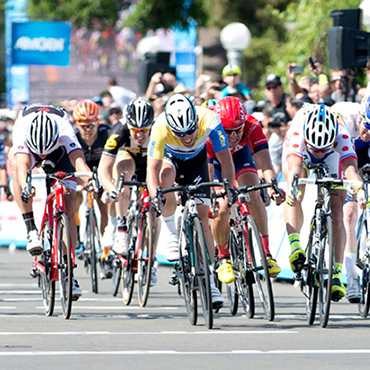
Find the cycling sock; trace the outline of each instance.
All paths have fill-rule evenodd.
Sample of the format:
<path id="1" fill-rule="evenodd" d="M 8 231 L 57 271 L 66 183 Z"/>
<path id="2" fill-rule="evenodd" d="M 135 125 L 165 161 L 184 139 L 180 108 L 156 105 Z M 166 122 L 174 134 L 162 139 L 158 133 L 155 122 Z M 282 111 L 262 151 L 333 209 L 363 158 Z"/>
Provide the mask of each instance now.
<path id="1" fill-rule="evenodd" d="M 271 256 L 270 250 L 269 247 L 269 235 L 265 235 L 261 236 L 261 239 L 264 251 L 266 256 L 270 255 Z"/>
<path id="2" fill-rule="evenodd" d="M 356 261 L 357 257 L 356 253 L 345 253 L 345 266 L 347 274 L 347 278 L 352 278 L 350 279 L 357 278 L 358 276 L 356 270 Z"/>
<path id="3" fill-rule="evenodd" d="M 226 244 L 221 245 L 217 245 L 218 255 L 219 259 L 225 258 L 229 258 L 230 257 L 230 253 L 228 249 L 228 242 L 224 243 Z"/>
<path id="4" fill-rule="evenodd" d="M 288 237 L 291 248 L 291 252 L 297 248 L 301 248 L 300 241 L 300 235 L 297 233 L 291 233 L 293 234 L 289 234 Z"/>
<path id="5" fill-rule="evenodd" d="M 22 216 L 25 222 L 27 230 L 27 234 L 28 233 L 33 230 L 37 230 L 34 219 L 34 215 L 32 211 L 30 212 L 29 212 L 22 214 Z"/>
<path id="6" fill-rule="evenodd" d="M 126 232 L 127 230 L 127 220 L 126 216 L 121 216 L 117 218 L 117 230 L 120 232 Z"/>
<path id="7" fill-rule="evenodd" d="M 173 214 L 167 217 L 162 217 L 162 219 L 170 232 L 174 234 L 177 234 L 176 226 L 175 221 L 175 214 Z"/>

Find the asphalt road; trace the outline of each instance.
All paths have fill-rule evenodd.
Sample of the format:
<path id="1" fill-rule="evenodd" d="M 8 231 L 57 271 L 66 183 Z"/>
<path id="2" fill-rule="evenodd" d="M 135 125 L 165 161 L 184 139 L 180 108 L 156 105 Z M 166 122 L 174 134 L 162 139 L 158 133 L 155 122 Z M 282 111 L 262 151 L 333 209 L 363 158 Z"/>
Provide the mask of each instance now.
<path id="1" fill-rule="evenodd" d="M 11 253 L 5 248 L 0 248 L 0 369 L 33 369 L 51 366 L 55 369 L 146 369 L 208 369 L 212 368 L 283 369 L 297 368 L 304 369 L 364 369 L 369 367 L 370 355 L 369 333 L 370 319 L 363 319 L 357 314 L 357 305 L 350 305 L 345 299 L 333 305 L 328 328 L 322 329 L 317 322 L 311 327 L 306 324 L 304 297 L 288 282 L 274 282 L 276 316 L 273 322 L 264 320 L 260 307 L 257 306 L 255 319 L 247 319 L 240 306 L 236 316 L 231 316 L 227 305 L 215 316 L 214 329 L 208 330 L 200 316 L 197 326 L 191 326 L 187 317 L 183 301 L 177 294 L 176 289 L 167 283 L 171 272 L 170 266 L 159 266 L 159 284 L 151 290 L 147 307 L 141 309 L 135 296 L 130 306 L 124 306 L 121 298 L 111 296 L 111 280 L 99 281 L 99 294 L 91 293 L 89 278 L 81 264 L 75 273 L 83 290 L 83 295 L 78 302 L 73 303 L 71 320 L 64 320 L 58 303 L 53 317 L 44 316 L 40 292 L 35 281 L 29 275 L 32 259 L 23 249 Z"/>

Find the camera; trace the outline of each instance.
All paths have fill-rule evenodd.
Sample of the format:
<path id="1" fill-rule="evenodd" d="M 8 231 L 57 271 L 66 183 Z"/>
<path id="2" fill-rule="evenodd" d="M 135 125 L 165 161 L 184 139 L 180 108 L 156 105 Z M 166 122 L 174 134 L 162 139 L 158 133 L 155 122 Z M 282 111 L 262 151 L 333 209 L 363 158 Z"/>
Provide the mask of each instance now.
<path id="1" fill-rule="evenodd" d="M 268 127 L 271 128 L 280 128 L 282 123 L 285 123 L 284 118 L 284 113 L 280 112 L 276 112 L 272 117 L 272 121 L 268 123 Z"/>
<path id="2" fill-rule="evenodd" d="M 291 73 L 299 74 L 303 73 L 304 67 L 302 66 L 290 66 L 290 68 L 289 68 Z"/>

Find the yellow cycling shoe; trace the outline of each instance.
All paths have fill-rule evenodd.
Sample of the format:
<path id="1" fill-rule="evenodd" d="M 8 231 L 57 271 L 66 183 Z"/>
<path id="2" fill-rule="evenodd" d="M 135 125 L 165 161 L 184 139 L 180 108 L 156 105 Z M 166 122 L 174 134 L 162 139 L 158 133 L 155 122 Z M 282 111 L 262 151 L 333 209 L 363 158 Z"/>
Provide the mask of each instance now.
<path id="1" fill-rule="evenodd" d="M 331 300 L 335 302 L 337 302 L 346 295 L 346 291 L 345 287 L 341 281 L 341 278 L 334 275 L 333 278 L 333 282 L 331 296 Z"/>
<path id="2" fill-rule="evenodd" d="M 219 266 L 216 270 L 219 281 L 223 282 L 224 283 L 229 283 L 233 282 L 235 278 L 234 274 L 230 260 L 224 258 L 219 261 Z"/>
<path id="3" fill-rule="evenodd" d="M 289 259 L 292 271 L 295 272 L 302 270 L 304 264 L 306 259 L 306 254 L 304 250 L 300 247 L 296 247 L 292 252 L 289 257 Z"/>
<path id="4" fill-rule="evenodd" d="M 271 278 L 275 278 L 281 271 L 281 269 L 275 259 L 272 258 L 272 256 L 268 256 L 267 255 L 266 260 L 268 264 L 269 273 Z"/>

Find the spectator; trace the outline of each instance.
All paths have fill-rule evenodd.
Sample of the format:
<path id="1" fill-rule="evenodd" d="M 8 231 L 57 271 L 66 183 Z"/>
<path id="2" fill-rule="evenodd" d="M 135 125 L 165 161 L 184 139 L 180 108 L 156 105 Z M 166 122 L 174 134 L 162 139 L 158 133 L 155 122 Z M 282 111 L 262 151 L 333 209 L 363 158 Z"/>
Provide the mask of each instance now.
<path id="1" fill-rule="evenodd" d="M 176 91 L 182 90 L 186 90 L 186 88 L 183 84 L 179 84 L 175 75 L 168 72 L 164 73 L 158 72 L 152 76 L 145 94 L 147 101 L 152 95 L 162 96 L 174 91 L 176 89 Z"/>
<path id="2" fill-rule="evenodd" d="M 163 96 L 151 95 L 148 100 L 151 105 L 152 105 L 154 112 L 154 118 L 158 117 L 163 111 L 164 113 L 164 108 L 165 104 L 168 99 L 168 97 L 167 96 Z"/>
<path id="3" fill-rule="evenodd" d="M 136 94 L 132 91 L 128 89 L 121 86 L 118 86 L 117 81 L 115 77 L 111 77 L 108 82 L 108 90 L 111 94 L 115 104 L 123 110 L 128 103 L 130 101 L 135 98 L 136 98 Z"/>
<path id="4" fill-rule="evenodd" d="M 290 117 L 290 121 L 292 120 L 297 112 L 302 106 L 304 103 L 304 101 L 300 99 L 295 98 L 291 95 L 287 95 L 286 98 L 286 109 Z"/>
<path id="5" fill-rule="evenodd" d="M 358 95 L 353 90 L 351 86 L 352 84 L 352 77 L 348 75 L 346 69 L 340 70 L 333 70 L 331 77 L 332 88 L 333 92 L 332 91 L 331 97 L 335 102 L 346 101 L 352 101 L 355 93 L 355 101 L 359 101 Z"/>
<path id="6" fill-rule="evenodd" d="M 115 105 L 110 107 L 108 112 L 109 116 L 109 121 L 111 126 L 113 126 L 122 118 L 123 114 L 122 109 L 121 110 L 120 106 L 115 106 Z"/>
<path id="7" fill-rule="evenodd" d="M 242 102 L 243 101 L 251 99 L 251 93 L 247 86 L 240 82 L 241 78 L 241 70 L 239 66 L 235 64 L 228 64 L 223 68 L 222 75 L 224 82 L 227 86 L 222 89 L 220 99 L 226 96 L 230 95 L 239 97 L 239 94 L 243 96 Z"/>
<path id="8" fill-rule="evenodd" d="M 266 77 L 265 82 L 265 94 L 267 99 L 270 103 L 272 107 L 272 116 L 276 113 L 281 112 L 282 113 L 283 121 L 286 124 L 290 120 L 290 116 L 286 110 L 285 99 L 285 95 L 280 77 L 274 74 L 271 74 Z"/>

